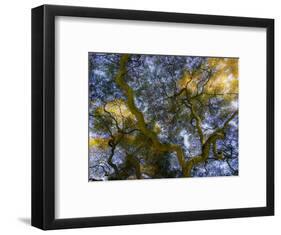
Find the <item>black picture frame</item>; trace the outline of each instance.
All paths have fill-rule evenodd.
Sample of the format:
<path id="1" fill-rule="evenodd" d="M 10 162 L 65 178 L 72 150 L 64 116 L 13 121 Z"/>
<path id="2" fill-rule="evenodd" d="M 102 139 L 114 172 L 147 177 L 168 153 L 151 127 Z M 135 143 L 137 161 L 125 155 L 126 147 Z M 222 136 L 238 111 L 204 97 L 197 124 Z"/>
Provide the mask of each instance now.
<path id="1" fill-rule="evenodd" d="M 151 223 L 198 220 L 228 218 L 274 215 L 274 20 L 270 19 L 205 15 L 129 10 L 95 8 L 66 6 L 44 5 L 32 9 L 32 211 L 31 222 L 33 226 L 46 230 L 53 229 L 76 228 L 100 226 L 106 226 Z M 266 206 L 262 207 L 233 209 L 228 209 L 163 213 L 111 216 L 79 218 L 61 219 L 55 219 L 55 16 L 89 17 L 92 18 L 134 20 L 143 21 L 166 22 L 232 26 L 266 28 L 266 36 L 266 103 L 266 129 Z"/>

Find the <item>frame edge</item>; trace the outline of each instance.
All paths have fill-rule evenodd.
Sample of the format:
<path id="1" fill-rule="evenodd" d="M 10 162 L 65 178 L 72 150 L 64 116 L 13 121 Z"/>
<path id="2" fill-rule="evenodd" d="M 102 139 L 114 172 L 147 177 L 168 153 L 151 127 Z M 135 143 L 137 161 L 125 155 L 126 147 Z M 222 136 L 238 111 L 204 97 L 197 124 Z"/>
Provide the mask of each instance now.
<path id="1" fill-rule="evenodd" d="M 44 12 L 44 7 L 40 6 L 32 9 L 31 14 L 31 33 L 32 31 L 31 40 L 31 53 L 32 57 L 31 62 L 31 76 L 32 82 L 31 89 L 32 95 L 31 102 L 32 106 L 31 111 L 31 120 L 32 132 L 31 136 L 32 142 L 31 151 L 32 155 L 31 160 L 31 167 L 32 171 L 31 176 L 31 225 L 39 228 L 43 229 L 44 208 L 43 205 L 44 198 L 43 185 L 43 157 L 44 153 L 43 144 L 43 93 L 43 69 L 44 65 L 43 54 L 44 34 L 43 32 L 44 28 L 43 24 Z"/>
<path id="2" fill-rule="evenodd" d="M 274 93 L 275 93 L 274 87 L 275 79 L 274 71 L 275 65 L 274 66 L 275 61 L 274 56 L 274 30 L 275 32 L 274 25 L 274 19 L 269 19 L 266 29 L 266 78 L 267 82 L 266 86 L 266 99 L 267 111 L 266 115 L 267 123 L 266 122 L 267 131 L 266 136 L 267 134 L 266 143 L 267 149 L 266 156 L 267 154 L 266 165 L 267 178 L 266 181 L 267 186 L 266 199 L 266 204 L 269 211 L 270 215 L 275 215 L 275 208 L 274 177 L 275 171 L 274 167 L 275 147 L 274 137 L 275 123 L 275 115 L 274 117 L 275 109 L 275 97 Z"/>

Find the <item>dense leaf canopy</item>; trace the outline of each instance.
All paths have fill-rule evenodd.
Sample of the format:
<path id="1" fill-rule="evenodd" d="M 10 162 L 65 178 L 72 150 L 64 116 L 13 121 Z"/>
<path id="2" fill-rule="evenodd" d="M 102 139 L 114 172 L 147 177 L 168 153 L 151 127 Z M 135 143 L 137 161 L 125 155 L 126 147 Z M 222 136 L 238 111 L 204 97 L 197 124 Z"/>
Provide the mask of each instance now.
<path id="1" fill-rule="evenodd" d="M 126 179 L 159 178 L 238 175 L 238 58 L 217 58 L 181 56 L 138 55 L 89 53 L 89 174 L 89 180 Z"/>

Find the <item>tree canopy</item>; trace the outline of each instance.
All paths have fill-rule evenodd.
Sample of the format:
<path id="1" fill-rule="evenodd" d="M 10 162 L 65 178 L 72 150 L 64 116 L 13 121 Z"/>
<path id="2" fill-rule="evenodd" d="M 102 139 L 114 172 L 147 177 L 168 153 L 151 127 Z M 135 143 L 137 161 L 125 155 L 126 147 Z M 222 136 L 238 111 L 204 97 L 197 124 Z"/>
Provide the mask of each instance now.
<path id="1" fill-rule="evenodd" d="M 89 53 L 89 180 L 107 180 L 190 177 L 238 175 L 238 58 L 224 58 L 180 56 L 123 54 Z"/>

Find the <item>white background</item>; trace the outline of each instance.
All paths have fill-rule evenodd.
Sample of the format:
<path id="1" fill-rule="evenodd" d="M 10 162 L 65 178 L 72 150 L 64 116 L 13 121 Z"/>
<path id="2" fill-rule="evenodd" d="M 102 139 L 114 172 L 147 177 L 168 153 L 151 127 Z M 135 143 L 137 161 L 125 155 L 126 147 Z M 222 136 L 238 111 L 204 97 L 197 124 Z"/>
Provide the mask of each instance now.
<path id="1" fill-rule="evenodd" d="M 152 213 L 234 208 L 259 207 L 266 206 L 266 157 L 266 90 L 266 36 L 265 29 L 253 28 L 175 24 L 92 19 L 71 17 L 57 17 L 56 22 L 56 118 L 56 218 L 65 218 Z M 135 181 L 88 182 L 88 95 L 88 51 L 95 52 L 114 52 L 162 54 L 178 55 L 182 53 L 186 55 L 239 57 L 239 177 L 219 177 L 145 180 Z M 257 130 L 259 135 L 252 136 Z M 256 89 L 252 89 L 254 81 Z M 254 148 L 250 146 L 259 146 Z"/>
<path id="2" fill-rule="evenodd" d="M 278 1 L 253 1 L 237 0 L 232 2 L 221 0 L 206 1 L 201 0 L 195 1 L 180 0 L 166 1 L 162 0 L 158 1 L 147 0 L 137 1 L 126 0 L 66 1 L 21 1 L 2 1 L 1 6 L 1 37 L 0 49 L 1 67 L 0 72 L 1 76 L 0 99 L 1 115 L 0 130 L 1 142 L 0 155 L 1 159 L 0 180 L 1 189 L 0 200 L 0 234 L 35 234 L 41 231 L 29 226 L 30 216 L 30 89 L 30 8 L 44 3 L 93 6 L 119 8 L 155 10 L 196 13 L 264 17 L 276 18 L 276 90 L 281 90 L 280 75 L 280 49 L 280 24 L 281 16 Z M 241 234 L 248 233 L 261 234 L 276 233 L 280 230 L 281 208 L 280 199 L 281 193 L 280 186 L 280 171 L 276 171 L 276 217 L 245 218 L 222 220 L 186 222 L 148 225 L 141 225 L 57 231 L 50 232 L 54 234 L 152 234 L 190 233 L 205 234 Z M 276 122 L 276 169 L 281 168 L 281 161 L 277 158 L 280 154 L 281 128 L 280 122 Z M 276 120 L 281 119 L 281 111 L 280 107 L 281 97 L 280 92 L 276 92 Z"/>

